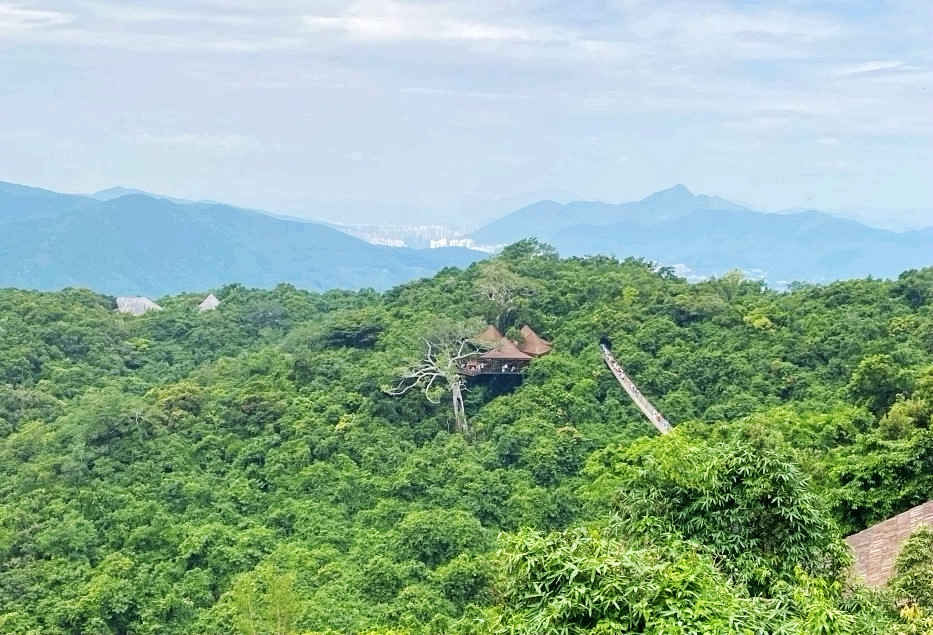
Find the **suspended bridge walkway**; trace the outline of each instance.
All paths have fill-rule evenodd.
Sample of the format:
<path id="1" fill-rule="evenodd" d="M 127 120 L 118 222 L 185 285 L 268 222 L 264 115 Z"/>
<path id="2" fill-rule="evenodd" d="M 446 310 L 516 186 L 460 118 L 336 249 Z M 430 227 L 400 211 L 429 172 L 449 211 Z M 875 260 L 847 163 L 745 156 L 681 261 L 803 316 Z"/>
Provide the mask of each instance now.
<path id="1" fill-rule="evenodd" d="M 634 403 L 654 427 L 662 434 L 671 432 L 672 426 L 661 413 L 640 391 L 636 385 L 629 377 L 621 366 L 616 360 L 609 349 L 605 344 L 600 344 L 605 362 L 619 383 Z"/>

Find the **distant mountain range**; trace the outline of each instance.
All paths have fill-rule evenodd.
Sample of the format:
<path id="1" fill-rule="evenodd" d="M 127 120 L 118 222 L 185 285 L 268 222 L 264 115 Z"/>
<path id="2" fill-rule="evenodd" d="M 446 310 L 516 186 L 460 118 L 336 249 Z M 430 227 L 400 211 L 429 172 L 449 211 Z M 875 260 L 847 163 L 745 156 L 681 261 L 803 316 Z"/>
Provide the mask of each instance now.
<path id="1" fill-rule="evenodd" d="M 529 205 L 474 232 L 471 236 L 478 244 L 508 244 L 525 237 L 535 237 L 556 247 L 563 256 L 598 254 L 643 257 L 663 265 L 676 266 L 683 273 L 698 277 L 717 275 L 738 268 L 780 287 L 791 281 L 821 282 L 861 276 L 892 277 L 907 269 L 933 266 L 933 228 L 901 233 L 879 229 L 817 211 L 776 214 L 758 212 L 720 198 L 694 194 L 681 184 L 636 202 L 617 204 L 594 202 L 558 203 L 546 200 Z"/>
<path id="2" fill-rule="evenodd" d="M 88 287 L 105 293 L 156 296 L 187 290 L 205 290 L 236 281 L 250 286 L 269 287 L 284 282 L 315 290 L 373 287 L 381 290 L 415 278 L 431 275 L 445 266 L 466 266 L 486 254 L 458 248 L 419 250 L 375 246 L 321 224 L 286 219 L 217 203 L 181 201 L 117 188 L 87 196 L 66 194 L 0 182 L 0 286 L 40 289 L 56 289 L 68 286 Z"/>
<path id="3" fill-rule="evenodd" d="M 464 248 L 414 249 L 375 245 L 370 242 L 399 243 L 398 236 L 365 236 L 369 243 L 325 224 L 206 201 L 187 201 L 120 187 L 86 195 L 73 195 L 0 182 L 0 286 L 45 289 L 80 286 L 118 295 L 160 295 L 194 289 L 207 290 L 233 281 L 265 288 L 284 282 L 315 290 L 370 287 L 381 289 L 433 273 L 446 266 L 465 266 L 487 255 Z M 759 212 L 721 198 L 694 194 L 681 184 L 634 202 L 620 204 L 541 201 L 518 210 L 476 231 L 460 244 L 505 245 L 530 236 L 554 245 L 563 256 L 599 254 L 642 257 L 670 267 L 694 280 L 738 268 L 779 288 L 794 280 L 820 282 L 860 276 L 892 277 L 907 269 L 933 265 L 933 229 L 897 233 L 815 211 L 773 214 Z"/>

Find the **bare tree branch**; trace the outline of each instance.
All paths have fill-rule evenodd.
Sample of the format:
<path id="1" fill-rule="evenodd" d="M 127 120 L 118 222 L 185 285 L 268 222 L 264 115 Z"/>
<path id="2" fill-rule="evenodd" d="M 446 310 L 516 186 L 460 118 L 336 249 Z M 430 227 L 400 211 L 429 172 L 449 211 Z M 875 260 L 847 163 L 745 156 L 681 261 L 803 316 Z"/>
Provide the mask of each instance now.
<path id="1" fill-rule="evenodd" d="M 451 325 L 447 324 L 430 336 L 419 338 L 423 344 L 422 354 L 418 358 L 411 361 L 403 371 L 394 388 L 385 389 L 386 393 L 393 396 L 401 396 L 416 388 L 420 390 L 428 402 L 435 404 L 440 403 L 440 394 L 450 391 L 458 431 L 464 431 L 468 428 L 462 394 L 465 388 L 465 382 L 461 374 L 461 368 L 464 362 L 479 355 L 486 345 L 472 340 L 472 334 L 478 329 L 472 324 Z"/>

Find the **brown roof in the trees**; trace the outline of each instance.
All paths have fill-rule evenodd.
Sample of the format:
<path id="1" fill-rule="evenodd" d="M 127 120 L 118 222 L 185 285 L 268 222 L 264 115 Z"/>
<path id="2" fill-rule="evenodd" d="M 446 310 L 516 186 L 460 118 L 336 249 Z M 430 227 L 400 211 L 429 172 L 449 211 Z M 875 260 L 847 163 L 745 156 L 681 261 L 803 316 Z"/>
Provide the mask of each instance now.
<path id="1" fill-rule="evenodd" d="M 933 527 L 933 501 L 930 501 L 850 536 L 845 539 L 855 555 L 853 570 L 856 577 L 870 586 L 880 586 L 885 584 L 893 574 L 895 561 L 902 545 L 915 530 L 924 525 Z"/>
<path id="2" fill-rule="evenodd" d="M 510 340 L 503 337 L 496 348 L 480 356 L 481 359 L 489 359 L 510 360 L 523 361 L 532 360 L 531 356 L 526 354 L 519 350 L 517 346 Z"/>
<path id="3" fill-rule="evenodd" d="M 493 345 L 497 344 L 503 337 L 502 333 L 493 325 L 488 325 L 486 329 L 474 337 L 474 340 L 487 343 Z"/>
<path id="4" fill-rule="evenodd" d="M 519 348 L 524 353 L 537 357 L 550 352 L 551 348 L 551 343 L 538 336 L 529 326 L 525 325 L 520 330 L 523 340 Z"/>

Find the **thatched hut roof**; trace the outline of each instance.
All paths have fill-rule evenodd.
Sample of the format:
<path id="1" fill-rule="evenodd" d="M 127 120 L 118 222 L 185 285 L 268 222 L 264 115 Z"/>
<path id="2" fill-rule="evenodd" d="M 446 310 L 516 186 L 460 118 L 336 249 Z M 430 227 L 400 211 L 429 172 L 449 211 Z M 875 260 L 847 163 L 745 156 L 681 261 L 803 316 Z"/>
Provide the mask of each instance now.
<path id="1" fill-rule="evenodd" d="M 220 302 L 214 294 L 209 294 L 198 306 L 200 312 L 215 310 L 220 304 Z"/>
<path id="2" fill-rule="evenodd" d="M 148 298 L 139 296 L 116 297 L 116 302 L 117 306 L 116 310 L 121 313 L 139 316 L 151 311 L 161 311 L 163 308 Z"/>
<path id="3" fill-rule="evenodd" d="M 525 325 L 520 330 L 523 340 L 519 347 L 521 351 L 529 355 L 536 357 L 544 355 L 551 351 L 552 346 L 551 343 L 538 336 L 529 326 Z"/>
<path id="4" fill-rule="evenodd" d="M 510 340 L 503 337 L 495 348 L 480 356 L 480 359 L 488 359 L 523 361 L 532 360 L 531 356 L 526 354 L 519 350 L 517 346 Z"/>
<path id="5" fill-rule="evenodd" d="M 503 335 L 494 325 L 488 325 L 484 330 L 473 338 L 475 341 L 488 344 L 493 346 L 499 343 L 503 339 Z"/>
<path id="6" fill-rule="evenodd" d="M 921 526 L 933 527 L 933 501 L 929 501 L 848 537 L 845 539 L 854 554 L 853 572 L 856 578 L 871 586 L 883 586 L 893 574 L 896 559 L 903 544 L 912 533 Z"/>

